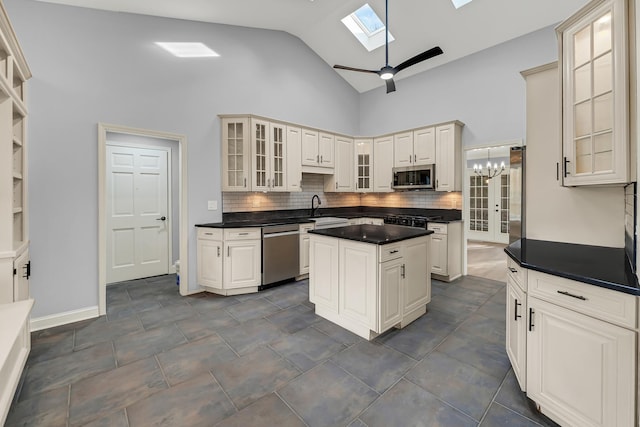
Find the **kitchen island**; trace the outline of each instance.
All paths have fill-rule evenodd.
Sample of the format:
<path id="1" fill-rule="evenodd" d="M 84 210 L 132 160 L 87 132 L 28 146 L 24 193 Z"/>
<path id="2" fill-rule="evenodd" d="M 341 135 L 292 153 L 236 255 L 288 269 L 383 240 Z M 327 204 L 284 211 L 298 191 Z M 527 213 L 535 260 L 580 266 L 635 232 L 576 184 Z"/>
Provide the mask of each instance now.
<path id="1" fill-rule="evenodd" d="M 426 313 L 426 305 L 431 299 L 431 274 L 430 248 L 433 231 L 393 225 L 354 225 L 345 227 L 310 231 L 309 299 L 315 306 L 316 314 L 368 340 L 372 339 L 393 327 L 402 328 Z"/>

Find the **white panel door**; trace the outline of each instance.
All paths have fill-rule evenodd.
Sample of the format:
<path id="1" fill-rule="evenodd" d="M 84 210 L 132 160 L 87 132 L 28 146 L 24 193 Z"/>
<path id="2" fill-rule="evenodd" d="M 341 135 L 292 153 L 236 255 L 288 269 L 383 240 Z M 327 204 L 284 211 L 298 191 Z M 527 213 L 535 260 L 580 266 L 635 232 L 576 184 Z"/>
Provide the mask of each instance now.
<path id="1" fill-rule="evenodd" d="M 412 166 L 414 163 L 413 132 L 410 132 L 403 133 L 394 135 L 394 166 L 399 167 Z"/>
<path id="2" fill-rule="evenodd" d="M 168 207 L 168 156 L 165 150 L 147 149 L 107 145 L 106 215 L 107 219 L 107 283 L 111 283 L 159 275 L 168 273 L 169 234 Z"/>
<path id="3" fill-rule="evenodd" d="M 415 160 L 414 165 L 424 165 L 435 164 L 435 129 L 432 127 L 413 131 L 414 158 Z"/>
<path id="4" fill-rule="evenodd" d="M 260 271 L 261 261 L 261 241 L 257 240 L 240 240 L 224 242 L 225 251 L 225 255 L 223 270 L 224 282 L 223 289 L 231 289 L 258 286 L 261 284 L 261 275 Z"/>
<path id="5" fill-rule="evenodd" d="M 403 295 L 402 294 L 402 273 L 403 257 L 379 264 L 380 298 L 378 302 L 380 315 L 378 331 L 384 331 L 401 322 L 402 318 Z"/>
<path id="6" fill-rule="evenodd" d="M 392 188 L 393 174 L 392 170 L 394 162 L 394 150 L 393 137 L 389 136 L 385 137 L 374 139 L 374 154 L 373 158 L 374 164 L 373 172 L 374 192 L 389 192 L 393 191 Z"/>
<path id="7" fill-rule="evenodd" d="M 301 183 L 302 181 L 302 143 L 301 128 L 286 126 L 286 171 L 287 191 L 292 192 L 297 192 L 302 191 Z"/>
<path id="8" fill-rule="evenodd" d="M 423 238 L 421 239 L 413 239 L 406 241 L 404 249 L 404 271 L 405 279 L 403 312 L 405 315 L 414 310 L 429 303 L 431 299 L 431 270 L 429 262 L 431 257 L 429 253 L 431 244 L 430 238 Z"/>

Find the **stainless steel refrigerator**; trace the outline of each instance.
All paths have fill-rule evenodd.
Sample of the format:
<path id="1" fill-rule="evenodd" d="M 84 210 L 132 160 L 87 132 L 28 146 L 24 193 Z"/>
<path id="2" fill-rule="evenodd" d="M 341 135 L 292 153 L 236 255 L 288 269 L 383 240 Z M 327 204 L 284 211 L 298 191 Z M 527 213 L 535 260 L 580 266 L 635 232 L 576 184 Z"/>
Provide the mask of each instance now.
<path id="1" fill-rule="evenodd" d="M 511 243 L 525 237 L 525 171 L 526 147 L 511 147 L 510 153 L 509 178 L 509 243 Z"/>

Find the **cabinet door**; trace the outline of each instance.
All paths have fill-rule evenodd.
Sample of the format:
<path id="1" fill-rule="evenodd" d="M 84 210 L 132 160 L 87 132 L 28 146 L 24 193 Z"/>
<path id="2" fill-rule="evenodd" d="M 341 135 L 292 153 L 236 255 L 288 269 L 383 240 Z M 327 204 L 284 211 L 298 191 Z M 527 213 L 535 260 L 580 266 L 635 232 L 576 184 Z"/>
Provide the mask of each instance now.
<path id="1" fill-rule="evenodd" d="M 405 276 L 403 298 L 404 298 L 403 309 L 403 313 L 407 314 L 416 309 L 427 304 L 431 299 L 431 270 L 429 267 L 430 237 L 409 240 L 403 245 L 404 273 Z"/>
<path id="2" fill-rule="evenodd" d="M 562 425 L 589 426 L 635 426 L 635 420 L 636 332 L 595 319 L 529 296 L 529 330 L 527 341 L 527 395 L 541 406 L 543 412 Z"/>
<path id="3" fill-rule="evenodd" d="M 302 191 L 301 183 L 302 181 L 302 138 L 301 129 L 296 127 L 286 126 L 286 157 L 287 165 L 286 170 L 287 190 L 291 192 L 297 192 Z"/>
<path id="4" fill-rule="evenodd" d="M 314 224 L 301 224 L 300 227 L 300 235 L 299 240 L 300 244 L 299 249 L 299 264 L 300 268 L 299 273 L 301 275 L 309 273 L 309 262 L 310 256 L 309 252 L 310 248 L 310 240 L 309 236 L 308 231 L 314 229 Z"/>
<path id="5" fill-rule="evenodd" d="M 394 153 L 393 146 L 393 139 L 390 135 L 386 137 L 378 138 L 374 138 L 374 154 L 373 158 L 374 162 L 373 174 L 374 178 L 374 186 L 373 188 L 374 192 L 391 192 L 392 190 L 393 173 L 392 173 Z"/>
<path id="6" fill-rule="evenodd" d="M 413 137 L 413 132 L 407 132 L 405 133 L 397 134 L 393 136 L 394 143 L 394 167 L 412 166 L 415 162 L 414 160 Z"/>
<path id="7" fill-rule="evenodd" d="M 514 281 L 508 276 L 506 290 L 506 351 L 514 371 L 517 380 L 522 391 L 526 391 L 526 361 L 527 307 L 526 295 Z"/>
<path id="8" fill-rule="evenodd" d="M 625 183 L 629 181 L 628 105 L 627 44 L 628 37 L 626 0 L 607 0 L 581 17 L 577 16 L 558 29 L 561 40 L 563 87 L 563 184 L 570 186 L 579 185 Z"/>
<path id="9" fill-rule="evenodd" d="M 269 129 L 269 147 L 270 177 L 268 177 L 270 191 L 287 191 L 287 165 L 286 161 L 288 153 L 287 151 L 286 130 L 286 126 L 279 124 L 271 123 Z"/>
<path id="10" fill-rule="evenodd" d="M 376 330 L 377 324 L 377 246 L 375 245 L 339 239 L 339 312 L 342 317 L 348 318 L 372 330 Z"/>
<path id="11" fill-rule="evenodd" d="M 30 295 L 29 288 L 30 264 L 29 251 L 27 250 L 14 260 L 14 278 L 13 301 L 20 301 L 28 299 Z"/>
<path id="12" fill-rule="evenodd" d="M 338 239 L 312 235 L 310 239 L 309 297 L 311 302 L 317 305 L 321 305 L 325 308 L 329 309 L 336 313 L 338 313 Z"/>
<path id="13" fill-rule="evenodd" d="M 344 192 L 352 192 L 355 190 L 354 167 L 354 140 L 352 139 L 341 137 L 335 137 L 335 150 L 336 154 L 334 174 L 335 184 L 335 191 Z"/>
<path id="14" fill-rule="evenodd" d="M 221 121 L 222 131 L 222 191 L 250 191 L 249 175 L 250 155 L 249 120 L 246 118 L 233 119 L 224 117 Z"/>
<path id="15" fill-rule="evenodd" d="M 321 132 L 319 133 L 318 152 L 320 158 L 319 161 L 319 166 L 328 167 L 335 167 L 334 154 L 335 136 L 331 134 Z"/>
<path id="16" fill-rule="evenodd" d="M 436 160 L 435 155 L 435 129 L 432 127 L 413 131 L 413 140 L 415 165 L 424 165 L 435 164 Z"/>
<path id="17" fill-rule="evenodd" d="M 381 333 L 401 322 L 403 305 L 402 283 L 403 259 L 399 258 L 394 260 L 388 261 L 380 264 L 379 282 L 380 286 L 379 312 L 380 312 L 379 326 L 377 332 Z"/>
<path id="18" fill-rule="evenodd" d="M 260 286 L 261 282 L 261 241 L 257 240 L 245 240 L 225 242 L 224 273 L 224 289 L 229 289 Z"/>
<path id="19" fill-rule="evenodd" d="M 302 139 L 301 164 L 309 166 L 319 166 L 320 162 L 318 148 L 319 136 L 317 131 L 308 129 L 302 129 Z"/>
<path id="20" fill-rule="evenodd" d="M 269 129 L 269 123 L 265 121 L 255 119 L 251 119 L 251 136 L 252 158 L 251 167 L 252 165 L 252 182 L 251 189 L 254 191 L 268 191 L 270 186 L 270 177 L 271 173 L 270 164 L 270 152 Z"/>
<path id="21" fill-rule="evenodd" d="M 197 239 L 197 282 L 199 285 L 222 289 L 223 270 L 222 253 L 223 246 L 222 241 L 209 240 L 203 239 Z"/>
<path id="22" fill-rule="evenodd" d="M 461 184 L 460 143 L 456 126 L 454 123 L 436 127 L 435 131 L 436 149 L 436 167 L 435 169 L 436 181 L 435 191 L 461 191 Z"/>
<path id="23" fill-rule="evenodd" d="M 430 254 L 432 262 L 431 265 L 431 272 L 436 274 L 445 276 L 448 275 L 448 248 L 447 235 L 437 234 L 431 234 L 431 250 Z"/>
<path id="24" fill-rule="evenodd" d="M 372 191 L 373 187 L 373 139 L 356 139 L 355 144 L 355 191 L 360 192 L 367 192 Z"/>

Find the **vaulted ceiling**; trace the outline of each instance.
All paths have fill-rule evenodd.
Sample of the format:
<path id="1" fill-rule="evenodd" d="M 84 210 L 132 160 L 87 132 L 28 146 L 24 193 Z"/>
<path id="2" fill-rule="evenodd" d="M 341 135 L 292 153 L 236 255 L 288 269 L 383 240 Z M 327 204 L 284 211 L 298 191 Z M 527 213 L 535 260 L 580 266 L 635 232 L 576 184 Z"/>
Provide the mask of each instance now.
<path id="1" fill-rule="evenodd" d="M 402 71 L 394 79 L 398 80 L 457 59 L 561 21 L 586 4 L 589 0 L 476 0 L 456 10 L 450 0 L 389 0 L 389 29 L 395 39 L 389 46 L 389 63 L 395 65 L 438 44 L 444 50 L 444 54 Z M 384 0 L 134 0 L 39 0 L 55 3 L 106 10 L 285 31 L 298 37 L 330 65 L 339 64 L 374 70 L 380 69 L 385 63 L 384 46 L 368 53 L 340 21 L 368 1 L 384 22 Z M 377 75 L 344 71 L 336 71 L 360 93 L 385 85 Z"/>

